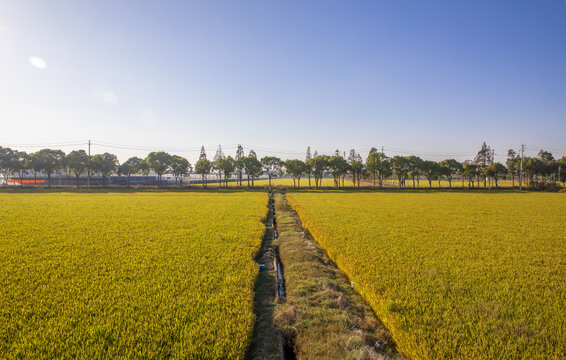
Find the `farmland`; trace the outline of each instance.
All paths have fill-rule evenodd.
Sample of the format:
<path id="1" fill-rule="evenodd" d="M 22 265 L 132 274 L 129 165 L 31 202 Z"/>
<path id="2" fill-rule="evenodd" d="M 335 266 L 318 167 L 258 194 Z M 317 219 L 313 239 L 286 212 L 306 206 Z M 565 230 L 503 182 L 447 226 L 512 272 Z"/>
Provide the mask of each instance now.
<path id="1" fill-rule="evenodd" d="M 258 266 L 253 260 L 264 233 L 263 219 L 266 213 L 267 196 L 263 193 L 228 192 L 210 193 L 43 193 L 0 194 L 0 289 L 0 358 L 243 358 L 254 325 L 253 302 L 253 286 Z"/>
<path id="2" fill-rule="evenodd" d="M 560 359 L 566 352 L 566 226 L 566 197 L 562 194 L 535 193 L 439 192 L 390 192 L 329 192 L 288 193 L 287 198 L 297 211 L 306 227 L 354 283 L 354 288 L 363 295 L 392 333 L 400 351 L 412 358 L 425 359 L 488 359 L 499 358 Z"/>

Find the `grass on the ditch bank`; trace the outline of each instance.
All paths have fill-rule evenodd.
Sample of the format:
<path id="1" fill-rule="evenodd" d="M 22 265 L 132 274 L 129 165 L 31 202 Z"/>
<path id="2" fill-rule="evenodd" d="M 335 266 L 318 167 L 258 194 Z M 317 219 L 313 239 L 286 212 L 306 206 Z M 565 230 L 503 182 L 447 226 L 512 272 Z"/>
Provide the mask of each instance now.
<path id="1" fill-rule="evenodd" d="M 389 334 L 370 308 L 349 286 L 349 281 L 333 263 L 329 260 L 324 251 L 305 234 L 297 216 L 281 194 L 275 194 L 276 217 L 279 234 L 277 241 L 287 286 L 287 295 L 286 302 L 277 306 L 274 315 L 275 323 L 282 329 L 286 338 L 294 340 L 297 359 L 372 359 L 399 358 Z"/>

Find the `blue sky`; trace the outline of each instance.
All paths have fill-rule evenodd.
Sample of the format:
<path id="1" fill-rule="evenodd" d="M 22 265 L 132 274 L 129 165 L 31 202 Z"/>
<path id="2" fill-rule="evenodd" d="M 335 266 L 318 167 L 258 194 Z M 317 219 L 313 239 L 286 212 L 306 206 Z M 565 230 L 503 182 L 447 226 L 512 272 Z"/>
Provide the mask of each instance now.
<path id="1" fill-rule="evenodd" d="M 132 155 L 144 156 L 151 149 L 164 148 L 194 160 L 201 145 L 206 145 L 210 156 L 219 143 L 231 155 L 237 143 L 256 149 L 260 156 L 272 151 L 283 157 L 302 157 L 307 145 L 322 152 L 355 148 L 365 154 L 371 146 L 384 147 L 389 156 L 411 152 L 436 160 L 452 157 L 462 160 L 471 158 L 485 140 L 503 158 L 507 149 L 527 144 L 531 152 L 543 145 L 560 157 L 566 150 L 566 2 L 561 0 L 439 1 L 197 1 L 46 1 L 2 0 L 0 4 L 0 145 L 84 143 L 85 139 L 144 148 L 139 150 L 94 145 L 93 152 L 113 151 L 123 160 Z M 68 151 L 85 145 L 67 145 L 60 148 Z M 37 148 L 20 146 L 30 152 Z"/>

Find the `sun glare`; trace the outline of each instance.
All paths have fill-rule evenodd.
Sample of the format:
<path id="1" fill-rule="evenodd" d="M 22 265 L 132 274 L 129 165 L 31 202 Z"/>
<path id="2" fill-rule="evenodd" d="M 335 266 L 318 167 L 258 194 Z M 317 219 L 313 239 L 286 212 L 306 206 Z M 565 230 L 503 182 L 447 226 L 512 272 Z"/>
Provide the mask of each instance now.
<path id="1" fill-rule="evenodd" d="M 46 69 L 47 65 L 45 61 L 41 58 L 34 56 L 33 56 L 29 58 L 29 61 L 31 65 L 39 69 Z"/>

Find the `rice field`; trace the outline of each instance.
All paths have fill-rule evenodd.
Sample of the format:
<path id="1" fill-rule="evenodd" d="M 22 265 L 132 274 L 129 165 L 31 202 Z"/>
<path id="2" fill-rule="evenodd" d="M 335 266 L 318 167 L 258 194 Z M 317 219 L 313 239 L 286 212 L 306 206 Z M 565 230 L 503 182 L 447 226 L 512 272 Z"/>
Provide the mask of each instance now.
<path id="1" fill-rule="evenodd" d="M 265 193 L 232 193 L 42 193 L 0 194 L 0 358 L 69 358 L 91 359 L 100 358 L 159 358 L 240 359 L 244 356 L 254 326 L 253 288 L 258 266 L 253 260 L 265 230 L 262 221 L 267 212 L 267 197 Z"/>
<path id="2" fill-rule="evenodd" d="M 354 288 L 362 294 L 391 331 L 400 351 L 414 359 L 564 359 L 566 352 L 566 226 L 566 194 L 541 193 L 433 192 L 342 192 L 287 193 L 287 198 L 297 211 L 306 227 L 354 283 Z"/>

